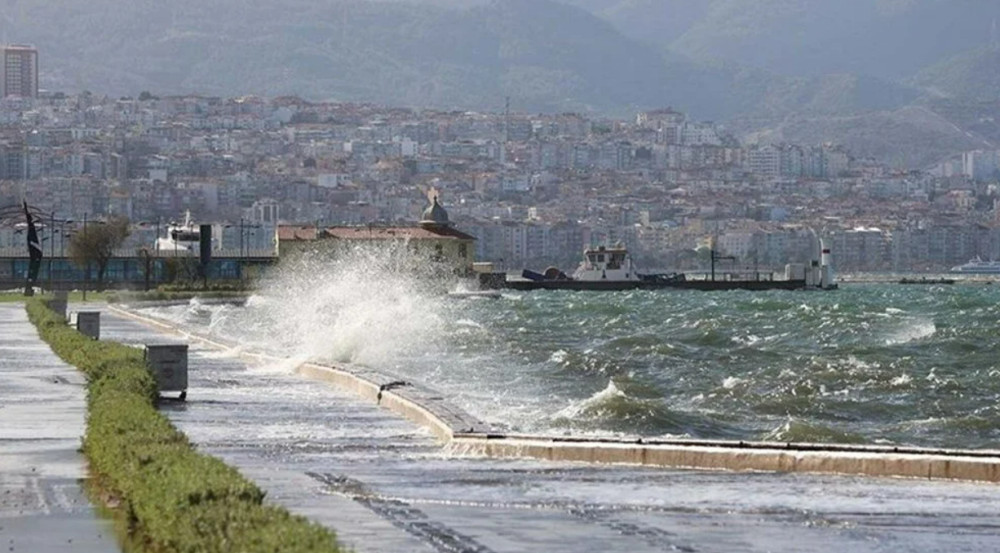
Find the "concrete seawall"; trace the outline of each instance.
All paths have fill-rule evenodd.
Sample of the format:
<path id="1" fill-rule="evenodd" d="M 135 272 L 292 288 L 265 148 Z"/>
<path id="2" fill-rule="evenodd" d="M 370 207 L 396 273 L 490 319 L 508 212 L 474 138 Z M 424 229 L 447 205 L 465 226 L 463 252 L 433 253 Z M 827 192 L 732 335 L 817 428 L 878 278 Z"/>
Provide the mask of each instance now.
<path id="1" fill-rule="evenodd" d="M 493 432 L 486 424 L 449 403 L 435 391 L 372 369 L 304 363 L 295 370 L 305 377 L 330 383 L 376 403 L 428 429 L 455 454 L 505 458 L 530 458 L 546 460 L 717 470 L 852 474 L 880 477 L 900 477 L 1000 482 L 1000 451 L 927 449 L 923 448 L 697 440 L 603 440 L 504 434 Z M 236 343 L 183 330 L 168 322 L 138 314 L 132 310 L 112 305 L 107 309 L 114 313 L 219 349 L 226 349 L 247 360 L 283 363 L 288 360 L 265 354 L 241 351 Z"/>

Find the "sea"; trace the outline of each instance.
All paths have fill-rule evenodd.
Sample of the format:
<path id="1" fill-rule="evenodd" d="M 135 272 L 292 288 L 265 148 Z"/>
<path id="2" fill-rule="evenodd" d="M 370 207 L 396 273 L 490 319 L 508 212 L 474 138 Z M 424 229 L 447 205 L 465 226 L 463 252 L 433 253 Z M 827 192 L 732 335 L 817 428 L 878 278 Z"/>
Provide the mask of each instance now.
<path id="1" fill-rule="evenodd" d="M 196 300 L 186 305 L 149 308 L 151 314 L 240 342 L 244 347 L 266 351 L 296 361 L 312 360 L 374 367 L 398 378 L 426 385 L 499 430 L 563 436 L 726 439 L 1000 449 L 1000 286 L 981 282 L 955 285 L 844 284 L 836 291 L 703 292 L 680 290 L 605 292 L 540 291 L 504 293 L 497 298 L 456 298 L 446 293 L 462 283 L 417 273 L 391 253 L 360 253 L 337 262 L 309 257 L 269 274 L 245 305 L 214 305 Z"/>

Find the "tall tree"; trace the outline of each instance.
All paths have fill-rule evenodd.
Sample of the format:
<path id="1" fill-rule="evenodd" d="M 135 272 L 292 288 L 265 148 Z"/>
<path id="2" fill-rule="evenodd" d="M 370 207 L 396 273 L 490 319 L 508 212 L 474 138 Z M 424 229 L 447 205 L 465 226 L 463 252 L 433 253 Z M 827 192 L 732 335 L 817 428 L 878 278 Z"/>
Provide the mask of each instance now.
<path id="1" fill-rule="evenodd" d="M 84 268 L 89 273 L 91 264 L 95 265 L 97 272 L 97 289 L 102 290 L 106 270 L 115 250 L 120 247 L 129 234 L 129 221 L 124 218 L 112 218 L 106 222 L 97 222 L 89 224 L 74 234 L 69 245 L 69 256 L 77 266 Z"/>

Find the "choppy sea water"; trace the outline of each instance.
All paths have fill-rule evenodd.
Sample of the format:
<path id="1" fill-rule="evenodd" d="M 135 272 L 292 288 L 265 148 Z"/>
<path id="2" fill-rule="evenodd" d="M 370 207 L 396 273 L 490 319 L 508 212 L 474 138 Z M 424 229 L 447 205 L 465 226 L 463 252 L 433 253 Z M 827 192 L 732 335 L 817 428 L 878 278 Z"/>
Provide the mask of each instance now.
<path id="1" fill-rule="evenodd" d="M 1000 287 L 980 284 L 951 286 L 847 285 L 834 292 L 704 292 L 672 290 L 616 292 L 542 291 L 504 294 L 500 299 L 457 299 L 402 273 L 337 269 L 277 277 L 244 307 L 192 305 L 154 309 L 157 315 L 194 325 L 284 356 L 370 365 L 437 389 L 475 415 L 504 429 L 537 433 L 897 444 L 933 447 L 1000 448 Z"/>

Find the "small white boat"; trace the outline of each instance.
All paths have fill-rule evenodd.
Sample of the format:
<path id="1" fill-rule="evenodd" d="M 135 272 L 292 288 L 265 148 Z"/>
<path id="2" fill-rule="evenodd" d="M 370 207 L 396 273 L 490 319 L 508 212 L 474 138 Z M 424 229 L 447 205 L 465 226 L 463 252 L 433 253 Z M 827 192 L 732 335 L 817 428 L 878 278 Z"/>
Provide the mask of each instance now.
<path id="1" fill-rule="evenodd" d="M 968 262 L 951 268 L 950 272 L 954 273 L 973 274 L 1000 274 L 1000 261 L 984 261 L 977 257 Z"/>
<path id="2" fill-rule="evenodd" d="M 200 227 L 192 222 L 191 218 L 190 211 L 185 212 L 185 220 L 183 224 L 172 224 L 167 227 L 167 237 L 158 237 L 155 244 L 156 250 L 162 254 L 169 255 L 181 255 L 185 256 L 192 255 L 199 255 L 200 240 L 201 236 L 200 231 Z"/>

